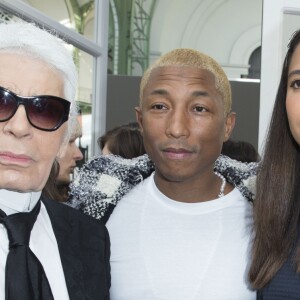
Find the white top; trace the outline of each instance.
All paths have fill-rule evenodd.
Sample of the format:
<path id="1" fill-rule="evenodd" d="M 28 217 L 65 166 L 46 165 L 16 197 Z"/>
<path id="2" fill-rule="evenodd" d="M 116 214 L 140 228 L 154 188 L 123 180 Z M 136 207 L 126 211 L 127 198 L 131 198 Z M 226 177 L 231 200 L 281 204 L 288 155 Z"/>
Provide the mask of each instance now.
<path id="1" fill-rule="evenodd" d="M 111 273 L 112 277 L 111 300 L 192 300 L 196 299 L 215 300 L 245 300 L 256 299 L 256 293 L 248 289 L 246 281 L 249 245 L 252 223 L 252 207 L 236 188 L 222 198 L 200 203 L 183 203 L 168 198 L 157 189 L 153 175 L 135 187 L 129 194 L 122 199 L 113 212 L 107 224 L 111 241 Z"/>
<path id="2" fill-rule="evenodd" d="M 41 209 L 36 221 L 31 232 L 30 244 L 30 248 L 40 261 L 43 266 L 49 282 L 54 298 L 58 300 L 68 300 L 69 298 L 59 253 L 57 243 L 46 208 L 41 202 Z M 33 193 L 20 193 L 0 189 L 0 208 L 7 214 L 11 214 L 19 212 L 31 211 L 40 197 L 41 192 Z M 3 224 L 0 224 L 0 300 L 5 300 L 5 270 L 6 260 L 8 253 L 8 241 L 7 232 Z"/>

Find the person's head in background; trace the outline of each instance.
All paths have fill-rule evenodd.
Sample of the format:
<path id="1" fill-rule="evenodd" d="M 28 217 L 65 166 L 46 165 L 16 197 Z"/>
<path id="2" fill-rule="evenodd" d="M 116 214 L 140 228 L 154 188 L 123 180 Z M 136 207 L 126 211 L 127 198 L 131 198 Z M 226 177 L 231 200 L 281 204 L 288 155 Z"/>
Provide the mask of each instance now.
<path id="1" fill-rule="evenodd" d="M 233 159 L 243 162 L 247 162 L 248 163 L 253 162 L 257 162 L 261 159 L 257 151 L 254 146 L 250 143 L 245 141 L 237 141 L 230 139 L 223 143 L 223 144 L 221 153 Z"/>
<path id="2" fill-rule="evenodd" d="M 83 155 L 76 142 L 77 139 L 82 136 L 82 130 L 81 125 L 77 119 L 74 122 L 73 133 L 72 131 L 71 136 L 63 152 L 59 157 L 58 155 L 57 161 L 59 164 L 59 172 L 56 180 L 58 185 L 59 184 L 69 184 L 71 180 L 71 177 L 76 166 L 76 162 L 83 159 Z"/>
<path id="3" fill-rule="evenodd" d="M 72 123 L 68 119 L 69 115 L 76 115 L 75 95 L 77 83 L 77 73 L 72 57 L 60 39 L 28 23 L 19 21 L 0 25 L 0 51 L 1 121 L 0 125 L 2 134 L 0 141 L 0 188 L 24 192 L 39 191 L 43 188 L 47 180 L 53 163 L 63 145 L 68 141 L 69 135 L 72 130 Z M 18 102 L 21 98 L 23 102 Z"/>
<path id="4" fill-rule="evenodd" d="M 255 236 L 253 250 L 253 261 L 250 270 L 250 279 L 254 287 L 259 289 L 269 284 L 279 271 L 290 255 L 293 255 L 294 267 L 298 279 L 300 271 L 300 252 L 299 239 L 300 203 L 300 147 L 300 34 L 298 30 L 293 36 L 288 46 L 288 50 L 284 61 L 280 80 L 268 133 L 257 182 L 257 194 L 254 202 Z M 294 245 L 298 245 L 296 251 L 292 253 Z M 294 273 L 292 280 L 297 277 Z"/>
<path id="5" fill-rule="evenodd" d="M 143 155 L 145 152 L 143 141 L 139 126 L 137 122 L 130 122 L 130 123 L 118 126 L 108 131 L 98 139 L 98 144 L 103 155 L 111 154 L 121 156 L 125 158 L 129 159 Z"/>
<path id="6" fill-rule="evenodd" d="M 83 155 L 76 143 L 77 138 L 81 137 L 82 133 L 82 128 L 80 122 L 78 121 L 78 117 L 74 117 L 75 120 L 73 120 L 74 124 L 70 139 L 68 143 L 64 145 L 63 150 L 61 150 L 59 155 L 53 165 L 48 179 L 45 186 L 43 190 L 43 195 L 50 199 L 56 200 L 62 202 L 64 202 L 68 200 L 69 187 L 76 164 L 77 161 L 83 159 Z"/>

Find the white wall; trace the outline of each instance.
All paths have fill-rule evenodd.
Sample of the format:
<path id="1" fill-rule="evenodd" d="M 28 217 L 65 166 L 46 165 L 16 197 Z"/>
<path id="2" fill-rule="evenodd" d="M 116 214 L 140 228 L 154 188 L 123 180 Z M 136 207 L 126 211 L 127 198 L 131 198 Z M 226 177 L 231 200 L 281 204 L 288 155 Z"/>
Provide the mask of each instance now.
<path id="1" fill-rule="evenodd" d="M 170 0 L 157 0 L 151 26 L 150 47 L 152 60 L 174 48 L 184 47 L 195 48 L 215 58 L 224 68 L 229 78 L 240 78 L 241 74 L 247 74 L 249 57 L 254 50 L 261 45 L 262 0 L 184 0 L 168 1 Z"/>

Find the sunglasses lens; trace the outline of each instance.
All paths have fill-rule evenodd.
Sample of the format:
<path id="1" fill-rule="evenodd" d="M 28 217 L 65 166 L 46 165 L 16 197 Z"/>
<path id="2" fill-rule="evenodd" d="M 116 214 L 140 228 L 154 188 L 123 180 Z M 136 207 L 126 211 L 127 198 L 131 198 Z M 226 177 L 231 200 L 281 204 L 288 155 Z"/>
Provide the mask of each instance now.
<path id="1" fill-rule="evenodd" d="M 17 107 L 17 103 L 13 96 L 12 96 L 8 93 L 5 91 L 1 91 L 0 89 L 0 121 L 5 121 L 12 117 Z"/>
<path id="2" fill-rule="evenodd" d="M 49 96 L 44 98 L 40 97 L 33 100 L 27 107 L 28 116 L 32 124 L 37 127 L 41 129 L 50 130 L 54 130 L 62 124 L 64 118 L 65 112 L 65 107 L 63 103 L 59 100 L 55 99 L 51 99 Z"/>

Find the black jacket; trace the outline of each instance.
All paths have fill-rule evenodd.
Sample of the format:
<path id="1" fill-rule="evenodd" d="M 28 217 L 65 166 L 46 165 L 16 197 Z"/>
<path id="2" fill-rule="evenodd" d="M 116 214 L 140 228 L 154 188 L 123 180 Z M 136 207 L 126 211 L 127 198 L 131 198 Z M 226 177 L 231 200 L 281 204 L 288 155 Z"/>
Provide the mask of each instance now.
<path id="1" fill-rule="evenodd" d="M 86 299 L 95 300 L 105 300 L 109 299 L 110 278 L 110 267 L 109 263 L 110 253 L 110 243 L 107 230 L 103 224 L 99 221 L 87 216 L 80 212 L 63 204 L 42 197 L 42 201 L 46 208 L 52 224 L 53 229 L 57 242 L 65 277 L 70 300 L 82 300 Z"/>

